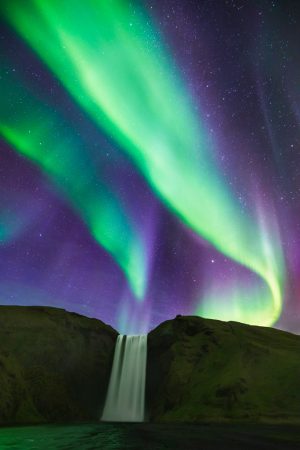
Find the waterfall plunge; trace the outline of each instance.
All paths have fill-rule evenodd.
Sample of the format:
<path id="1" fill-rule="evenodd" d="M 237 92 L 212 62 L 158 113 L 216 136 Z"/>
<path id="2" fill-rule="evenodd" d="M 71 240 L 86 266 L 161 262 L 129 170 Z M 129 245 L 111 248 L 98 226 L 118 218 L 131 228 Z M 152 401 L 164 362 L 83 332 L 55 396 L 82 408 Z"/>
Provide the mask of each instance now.
<path id="1" fill-rule="evenodd" d="M 147 335 L 132 335 L 134 336 L 119 335 L 116 344 L 112 368 L 106 400 L 102 416 L 102 421 L 133 422 L 140 422 L 144 421 L 145 411 L 145 391 L 146 369 L 147 347 Z"/>

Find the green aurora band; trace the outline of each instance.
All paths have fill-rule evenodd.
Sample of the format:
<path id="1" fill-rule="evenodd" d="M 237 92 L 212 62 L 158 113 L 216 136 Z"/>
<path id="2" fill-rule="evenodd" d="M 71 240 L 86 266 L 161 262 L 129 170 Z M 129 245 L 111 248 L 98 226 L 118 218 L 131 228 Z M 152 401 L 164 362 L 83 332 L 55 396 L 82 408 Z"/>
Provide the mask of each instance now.
<path id="1" fill-rule="evenodd" d="M 39 166 L 42 170 L 55 184 L 57 188 L 70 202 L 74 209 L 82 217 L 95 240 L 108 251 L 123 271 L 137 299 L 142 300 L 145 292 L 147 277 L 146 260 L 145 256 L 146 252 L 142 238 L 128 214 L 114 192 L 104 185 L 99 185 L 99 175 L 86 146 L 67 120 L 51 108 L 23 83 L 18 80 L 11 70 L 5 71 L 10 74 L 2 76 L 0 85 L 3 99 L 0 106 L 0 133 L 14 149 Z M 19 97 L 24 99 L 22 103 L 18 102 Z"/>
<path id="2" fill-rule="evenodd" d="M 232 319 L 263 325 L 273 325 L 279 317 L 282 309 L 282 292 L 285 272 L 280 242 L 276 233 L 265 227 L 264 217 L 245 216 L 213 159 L 212 146 L 194 110 L 193 103 L 152 21 L 137 8 L 133 10 L 128 2 L 116 0 L 88 0 L 84 2 L 77 0 L 64 1 L 58 0 L 10 0 L 2 10 L 9 22 L 36 52 L 58 78 L 73 97 L 98 125 L 114 138 L 116 142 L 130 157 L 158 196 L 189 227 L 208 241 L 221 252 L 254 272 L 264 280 L 268 288 L 258 303 L 250 300 L 245 312 L 242 303 L 237 316 L 236 308 L 227 303 L 227 310 L 232 312 Z M 222 311 L 205 309 L 205 301 L 197 312 L 222 319 Z"/>

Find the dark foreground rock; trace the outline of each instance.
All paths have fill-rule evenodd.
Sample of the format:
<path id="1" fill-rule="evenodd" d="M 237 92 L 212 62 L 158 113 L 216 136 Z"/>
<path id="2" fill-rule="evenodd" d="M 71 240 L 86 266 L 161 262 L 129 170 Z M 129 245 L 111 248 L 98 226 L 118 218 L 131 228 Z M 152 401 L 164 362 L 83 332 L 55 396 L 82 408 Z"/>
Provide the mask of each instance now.
<path id="1" fill-rule="evenodd" d="M 88 318 L 60 309 L 44 307 L 36 307 L 0 306 L 0 424 L 19 423 L 63 422 L 67 421 L 98 420 L 106 393 L 111 367 L 117 332 L 100 321 Z"/>
<path id="2" fill-rule="evenodd" d="M 148 334 L 147 400 L 149 420 L 160 422 L 240 422 L 300 423 L 300 336 L 270 328 L 251 326 L 233 322 L 224 322 L 193 317 L 183 317 L 179 316 L 175 319 L 165 322 Z"/>

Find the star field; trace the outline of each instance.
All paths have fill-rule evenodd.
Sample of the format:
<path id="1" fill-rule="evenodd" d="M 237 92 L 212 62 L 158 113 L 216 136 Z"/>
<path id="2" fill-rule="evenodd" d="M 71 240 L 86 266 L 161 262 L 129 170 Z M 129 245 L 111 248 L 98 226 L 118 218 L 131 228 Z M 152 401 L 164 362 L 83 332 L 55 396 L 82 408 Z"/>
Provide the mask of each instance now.
<path id="1" fill-rule="evenodd" d="M 1 304 L 46 305 L 59 307 L 101 319 L 124 333 L 141 333 L 178 314 L 195 314 L 223 320 L 235 320 L 300 332 L 300 91 L 300 61 L 299 57 L 300 13 L 298 2 L 290 0 L 236 1 L 133 1 L 91 2 L 27 1 L 14 0 L 1 3 L 0 43 L 1 59 L 0 92 L 0 300 Z"/>

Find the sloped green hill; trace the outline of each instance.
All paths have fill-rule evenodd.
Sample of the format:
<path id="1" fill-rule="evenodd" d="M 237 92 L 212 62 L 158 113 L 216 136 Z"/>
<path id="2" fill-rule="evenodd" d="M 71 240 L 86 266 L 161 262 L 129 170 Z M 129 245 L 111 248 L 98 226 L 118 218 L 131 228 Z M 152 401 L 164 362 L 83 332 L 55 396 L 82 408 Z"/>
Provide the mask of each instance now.
<path id="1" fill-rule="evenodd" d="M 98 320 L 88 318 L 56 308 L 38 307 L 0 306 L 0 424 L 56 422 L 88 420 L 97 420 L 106 394 L 117 333 L 110 327 Z"/>
<path id="2" fill-rule="evenodd" d="M 300 336 L 270 328 L 258 327 L 232 322 L 224 322 L 193 317 L 176 316 L 177 318 L 161 324 L 149 334 L 148 343 L 147 399 L 149 420 L 165 422 L 231 421 L 268 422 L 300 422 Z"/>

